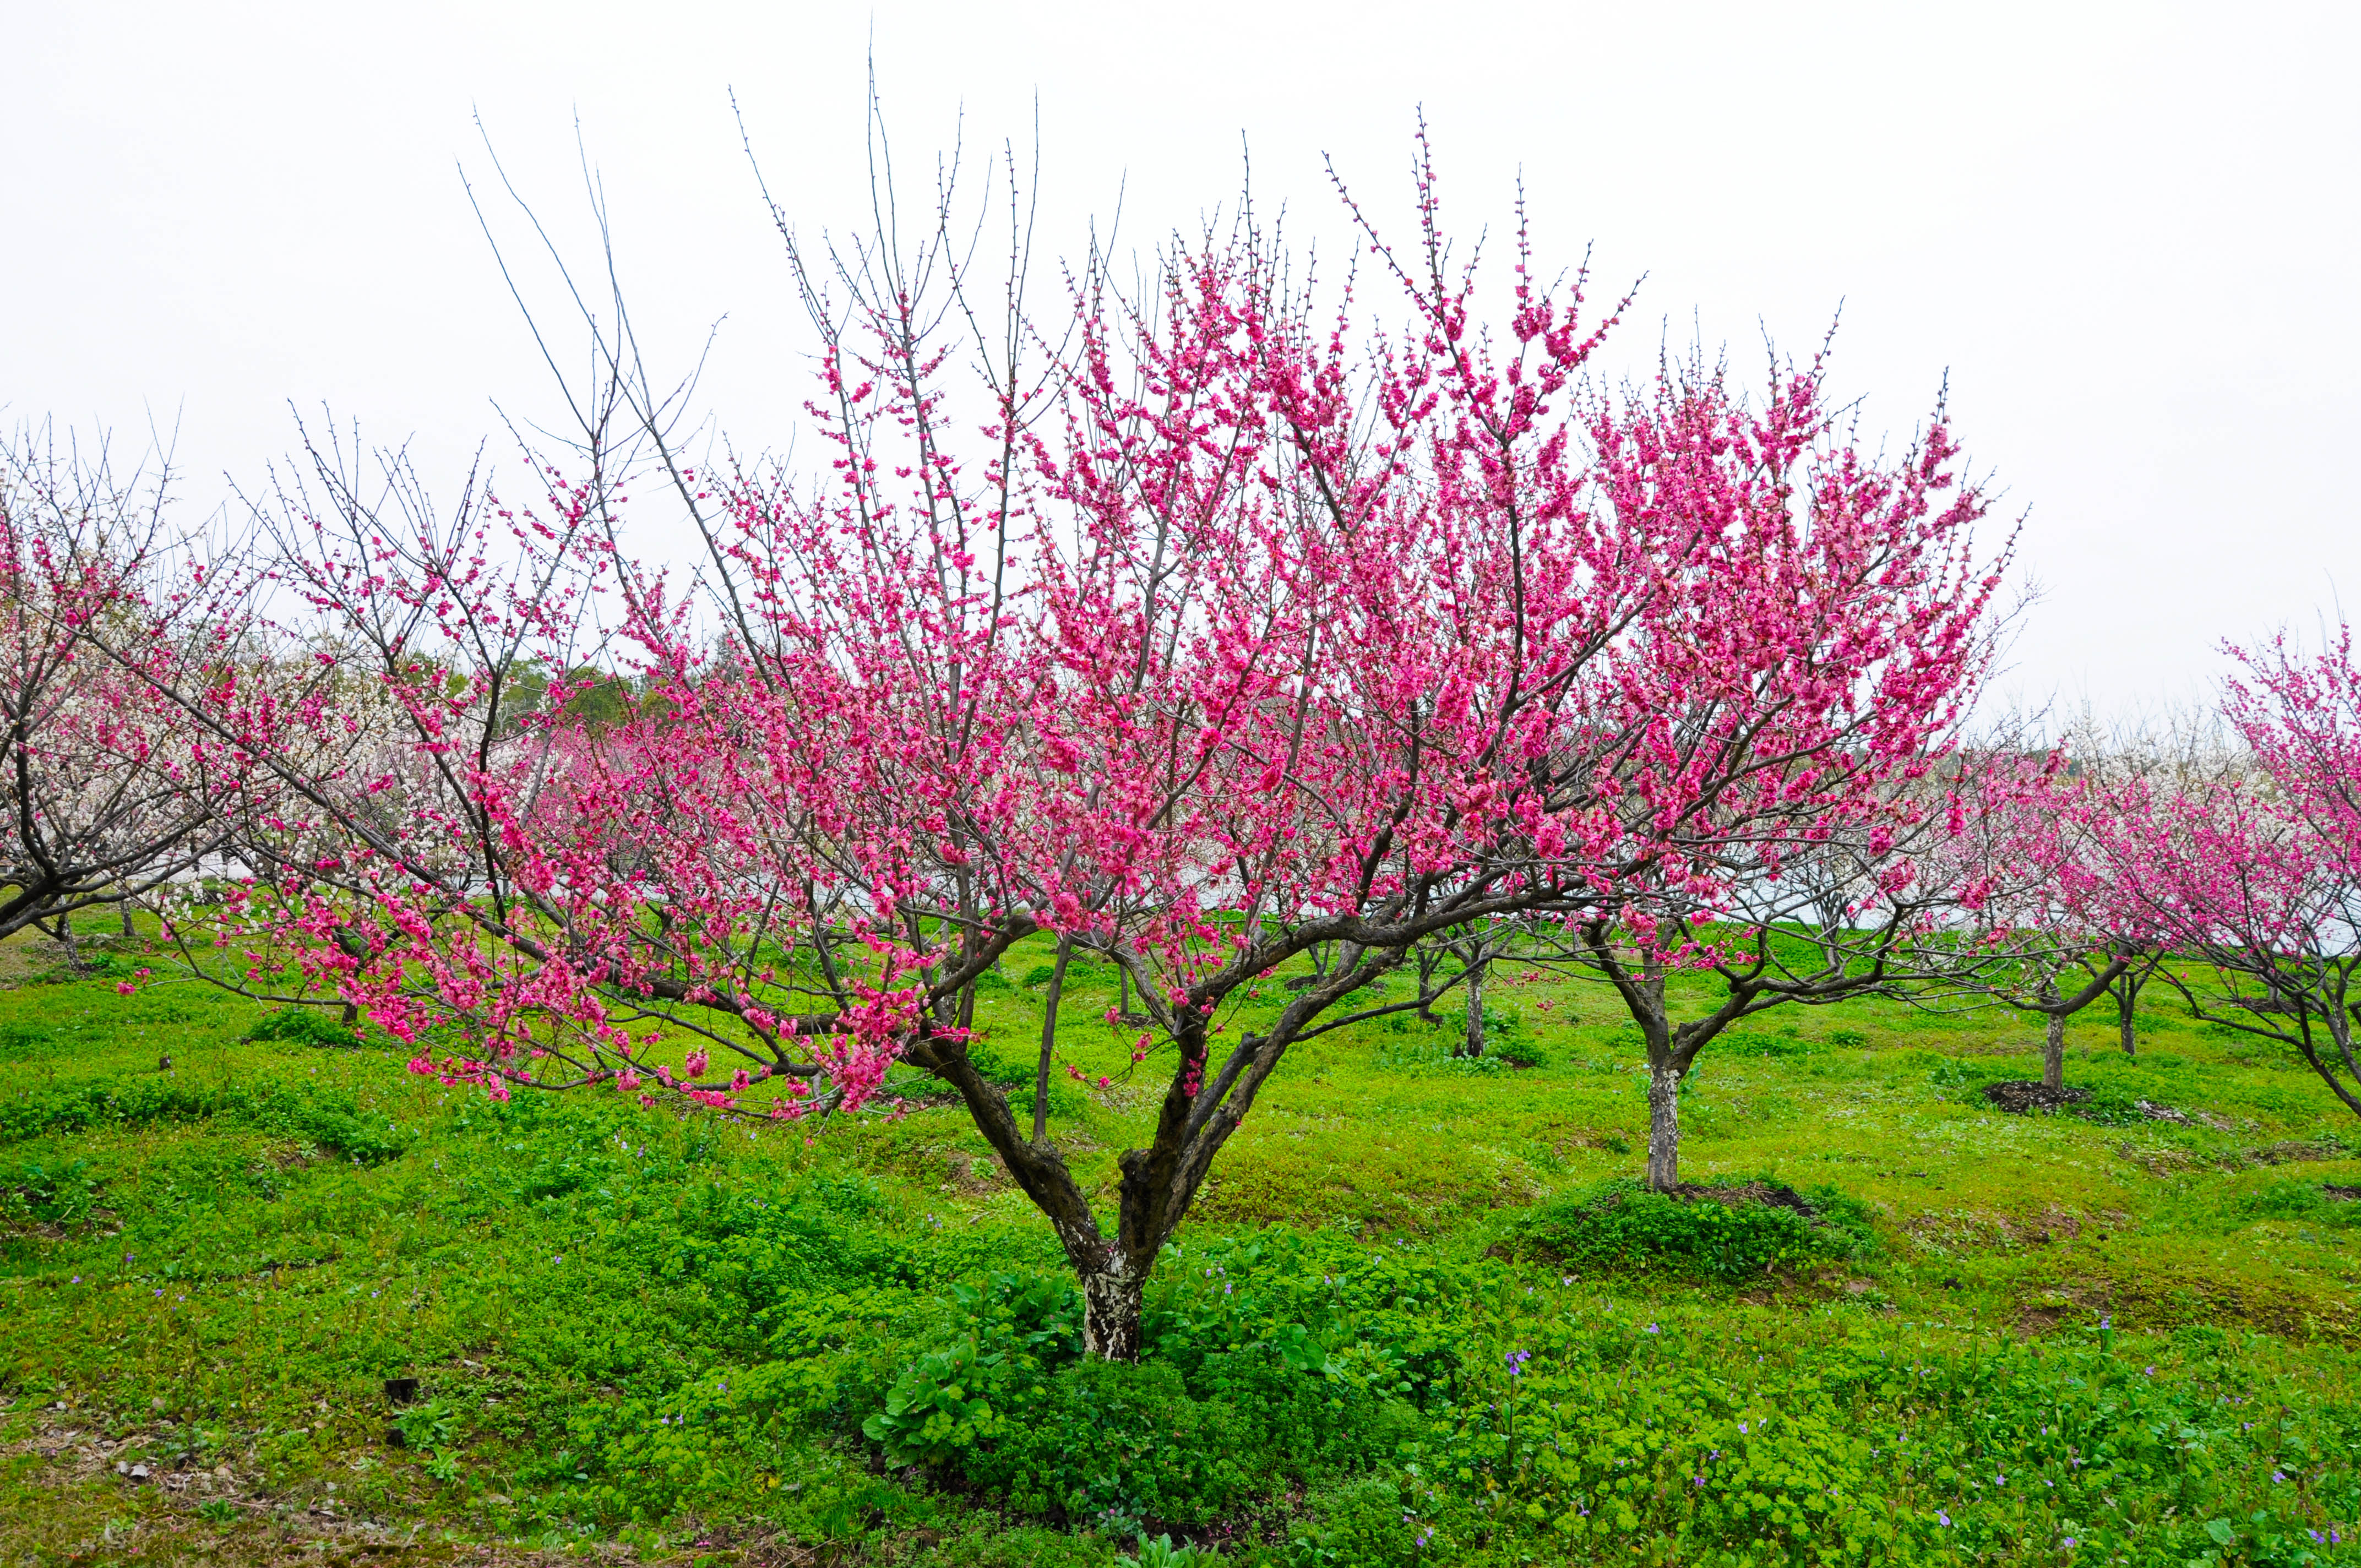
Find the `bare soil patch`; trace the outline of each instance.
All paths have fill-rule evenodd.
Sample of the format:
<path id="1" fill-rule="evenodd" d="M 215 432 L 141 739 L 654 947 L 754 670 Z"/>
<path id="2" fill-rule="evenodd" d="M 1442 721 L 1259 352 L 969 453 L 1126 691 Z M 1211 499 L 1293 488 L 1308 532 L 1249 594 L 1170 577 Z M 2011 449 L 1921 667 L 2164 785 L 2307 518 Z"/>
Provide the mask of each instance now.
<path id="1" fill-rule="evenodd" d="M 2048 1114 L 2089 1100 L 2092 1092 L 2087 1089 L 2076 1087 L 2053 1088 L 2037 1081 L 2024 1080 L 2008 1080 L 1987 1084 L 1982 1091 L 1985 1099 L 1997 1109 L 2015 1114 Z"/>
<path id="2" fill-rule="evenodd" d="M 2243 1157 L 2249 1164 L 2263 1165 L 2337 1160 L 2349 1157 L 2347 1150 L 2339 1143 L 2324 1139 L 2314 1142 L 2283 1141 L 2244 1150 Z"/>
<path id="3" fill-rule="evenodd" d="M 1823 1222 L 1819 1210 L 1797 1191 L 1784 1184 L 1758 1180 L 1737 1184 L 1713 1184 L 1680 1183 L 1669 1194 L 1684 1201 L 1714 1201 L 1730 1208 L 1752 1203 L 1769 1207 L 1788 1209 L 1817 1226 Z"/>
<path id="4" fill-rule="evenodd" d="M 2094 1119 L 2092 1110 L 2080 1109 L 2092 1099 L 2090 1089 L 2072 1086 L 2055 1088 L 2033 1080 L 2008 1080 L 1986 1084 L 1982 1091 L 1985 1101 L 1996 1109 L 2014 1114 L 2049 1114 L 2060 1112 Z M 2205 1125 L 2218 1131 L 2234 1130 L 2235 1124 L 2204 1111 L 2193 1113 L 2141 1098 L 2133 1107 L 2147 1121 L 2185 1126 Z"/>

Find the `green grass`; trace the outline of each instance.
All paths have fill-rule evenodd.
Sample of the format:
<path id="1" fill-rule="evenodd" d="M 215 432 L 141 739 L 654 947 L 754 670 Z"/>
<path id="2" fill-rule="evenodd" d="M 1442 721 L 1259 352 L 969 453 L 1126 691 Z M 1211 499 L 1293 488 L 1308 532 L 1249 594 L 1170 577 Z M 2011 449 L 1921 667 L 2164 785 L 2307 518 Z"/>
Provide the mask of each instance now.
<path id="1" fill-rule="evenodd" d="M 1082 1365 L 1055 1246 L 954 1106 L 840 1120 L 823 1132 L 646 1111 L 612 1094 L 489 1100 L 409 1076 L 387 1044 L 288 1025 L 194 982 L 115 989 L 146 957 L 126 948 L 104 977 L 0 988 L 0 1216 L 10 1343 L 0 1423 L 0 1561 L 271 1562 L 366 1548 L 390 1561 L 508 1562 L 594 1549 L 651 1561 L 1110 1563 L 1143 1531 L 1222 1543 L 1223 1562 L 1283 1563 L 2349 1561 L 2309 1534 L 2355 1524 L 2357 1220 L 2361 1132 L 2301 1066 L 2150 1007 L 2138 1061 L 2114 1050 L 2112 1016 L 2070 1029 L 2068 1080 L 2092 1089 L 2092 1117 L 2013 1118 L 1982 1108 L 1981 1082 L 2038 1074 L 2038 1029 L 2001 1014 L 1935 1018 L 1877 1002 L 1770 1017 L 1708 1049 L 1685 1098 L 1684 1176 L 1699 1183 L 1775 1179 L 1825 1198 L 1842 1234 L 1602 1202 L 1640 1172 L 1647 1113 L 1632 1035 L 1606 994 L 1573 985 L 1496 983 L 1495 1039 L 1534 1066 L 1472 1070 L 1440 1047 L 1460 1026 L 1396 1019 L 1321 1040 L 1291 1056 L 1231 1146 L 1151 1291 L 1150 1354 L 1138 1370 Z M 1148 1135 L 1152 1080 L 1127 1078 L 1112 970 L 1073 968 L 1060 1050 L 1089 1080 L 1052 1088 L 1053 1131 L 1085 1181 L 1111 1201 L 1116 1153 Z M 1027 1102 L 1048 943 L 1031 942 L 981 998 L 982 1053 Z M 385 1379 L 417 1377 L 418 1402 L 390 1406 Z"/>

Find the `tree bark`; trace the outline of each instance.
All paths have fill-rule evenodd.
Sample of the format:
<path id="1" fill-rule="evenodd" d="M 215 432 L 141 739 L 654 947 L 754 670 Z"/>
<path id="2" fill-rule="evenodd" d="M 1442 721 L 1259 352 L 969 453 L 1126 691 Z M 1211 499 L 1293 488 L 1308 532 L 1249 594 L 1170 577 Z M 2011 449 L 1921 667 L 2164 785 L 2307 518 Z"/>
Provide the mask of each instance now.
<path id="1" fill-rule="evenodd" d="M 1061 936 L 1056 948 L 1054 966 L 1045 1001 L 1045 1014 L 1038 1067 L 1031 1135 L 1037 1145 L 1046 1137 L 1048 1110 L 1047 1103 L 1060 1002 L 1071 949 L 1071 938 Z"/>
<path id="2" fill-rule="evenodd" d="M 1480 1058 L 1484 1050 L 1484 981 L 1489 963 L 1480 960 L 1469 967 L 1466 981 L 1466 1022 L 1461 1055 L 1467 1058 Z"/>
<path id="3" fill-rule="evenodd" d="M 2061 1014 L 2053 1013 L 2046 1015 L 2046 1033 L 2044 1053 L 2043 1082 L 2045 1087 L 2053 1090 L 2063 1089 L 2063 1069 L 2066 1020 Z"/>
<path id="4" fill-rule="evenodd" d="M 1126 1266 L 1120 1250 L 1114 1249 L 1110 1268 L 1081 1274 L 1084 1304 L 1084 1354 L 1107 1361 L 1136 1362 L 1140 1354 L 1144 1279 Z"/>
<path id="5" fill-rule="evenodd" d="M 1678 1094 L 1682 1069 L 1669 1060 L 1651 1063 L 1649 1086 L 1650 1130 L 1646 1185 L 1653 1190 L 1670 1191 L 1679 1183 L 1678 1159 L 1679 1148 Z"/>
<path id="6" fill-rule="evenodd" d="M 2112 987 L 2119 1012 L 2119 1036 L 2121 1047 L 2126 1056 L 2136 1056 L 2135 1012 L 2138 994 L 2147 977 L 2127 970 L 2118 977 Z"/>

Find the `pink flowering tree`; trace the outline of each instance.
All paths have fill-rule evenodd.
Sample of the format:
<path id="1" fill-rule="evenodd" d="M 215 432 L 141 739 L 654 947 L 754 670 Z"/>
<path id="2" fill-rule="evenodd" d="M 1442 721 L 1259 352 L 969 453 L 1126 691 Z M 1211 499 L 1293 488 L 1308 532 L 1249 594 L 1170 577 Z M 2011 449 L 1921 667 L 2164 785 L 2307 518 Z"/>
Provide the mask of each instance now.
<path id="1" fill-rule="evenodd" d="M 104 457 L 59 452 L 47 436 L 24 433 L 0 446 L 0 938 L 34 926 L 52 935 L 79 965 L 71 919 L 82 910 L 117 907 L 128 931 L 131 907 L 189 876 L 222 848 L 242 784 L 235 759 L 223 753 L 159 692 L 155 675 L 176 662 L 173 545 L 166 525 L 164 473 L 119 478 Z"/>
<path id="2" fill-rule="evenodd" d="M 1488 329 L 1474 268 L 1450 269 L 1428 178 L 1417 252 L 1372 249 L 1409 323 L 1393 334 L 1363 327 L 1351 292 L 1323 306 L 1250 222 L 1176 249 L 1145 297 L 1124 297 L 1093 260 L 1051 319 L 1027 313 L 1020 264 L 985 290 L 945 203 L 927 243 L 788 254 L 823 348 L 809 417 L 831 455 L 819 477 L 687 463 L 612 317 L 588 323 L 608 367 L 573 464 L 551 466 L 531 508 L 478 495 L 446 516 L 397 482 L 386 505 L 330 463 L 273 510 L 280 587 L 305 606 L 266 663 L 335 700 L 197 699 L 302 799 L 244 828 L 252 877 L 225 920 L 259 984 L 284 967 L 416 1045 L 415 1070 L 511 1093 L 595 1089 L 786 1121 L 861 1109 L 913 1069 L 945 1086 L 1056 1232 L 1082 1287 L 1093 1354 L 1136 1355 L 1142 1286 L 1224 1146 L 1294 1044 L 1433 998 L 1469 964 L 1394 1002 L 1369 989 L 1427 943 L 1607 912 L 1661 963 L 1701 961 L 1668 937 L 1850 831 L 1882 870 L 1910 815 L 1888 787 L 1919 771 L 1976 669 L 1990 566 L 1971 563 L 1940 427 L 1898 467 L 1851 452 L 1803 375 L 1751 416 L 1714 385 L 1628 401 L 1585 391 L 1581 284 L 1543 288 L 1521 253 Z M 1046 1094 L 1061 982 L 1052 978 L 1029 1124 L 971 1058 L 978 981 L 1037 932 L 1119 965 L 1148 1022 L 1126 1033 L 1133 1070 L 1162 1083 L 1146 1145 L 1121 1152 L 1112 1215 L 1103 1216 L 1050 1134 Z M 648 565 L 627 549 L 630 491 L 653 485 L 699 543 L 694 567 Z M 563 670 L 619 675 L 631 700 L 592 723 Z"/>
<path id="3" fill-rule="evenodd" d="M 596 663 L 598 629 L 570 558 L 585 520 L 577 490 L 555 496 L 557 527 L 503 517 L 472 483 L 451 514 L 440 513 L 400 454 L 373 459 L 355 444 L 309 441 L 302 458 L 256 506 L 258 532 L 184 583 L 177 599 L 180 636 L 139 673 L 212 751 L 233 759 L 243 790 L 219 810 L 230 886 L 171 889 L 164 928 L 192 973 L 263 1000 L 338 1006 L 354 1024 L 367 998 L 337 982 L 376 956 L 361 935 L 365 912 L 395 940 L 445 917 L 479 924 L 486 953 L 495 954 L 514 899 L 498 822 L 552 809 L 609 724 L 637 722 L 630 691 Z M 494 978 L 453 948 L 454 973 L 437 978 L 446 1027 L 464 1035 L 484 1024 L 462 977 Z M 398 1034 L 415 1035 L 421 1015 L 401 1005 L 415 986 L 376 999 L 382 1021 Z"/>
<path id="4" fill-rule="evenodd" d="M 2104 824 L 2108 871 L 2125 898 L 2137 901 L 2167 935 L 2175 959 L 2161 971 L 2200 1018 L 2293 1047 L 2347 1107 L 2361 1114 L 2361 1063 L 2355 1056 L 2355 1035 L 2361 1019 L 2361 684 L 2349 628 L 2342 627 L 2323 652 L 2306 657 L 2283 638 L 2239 657 L 2244 673 L 2229 685 L 2224 714 L 2246 751 L 2173 791 L 2155 791 L 2137 813 L 2121 813 Z"/>
<path id="5" fill-rule="evenodd" d="M 1937 777 L 1987 664 L 2006 553 L 1981 553 L 1973 532 L 1987 502 L 1957 478 L 1958 453 L 1941 411 L 1898 461 L 1876 462 L 1852 445 L 1814 367 L 1784 375 L 1750 408 L 1714 377 L 1661 385 L 1651 403 L 1594 432 L 1602 499 L 1636 534 L 1672 546 L 1647 558 L 1663 606 L 1618 662 L 1619 702 L 1646 723 L 1614 791 L 1620 872 L 1536 958 L 1607 984 L 1628 1009 L 1641 1034 L 1649 1069 L 1649 1186 L 1678 1187 L 1679 1092 L 1701 1051 L 1731 1026 L 1778 1006 L 1827 1004 L 1899 982 L 1898 965 L 1956 890 L 1932 869 L 1956 817 Z"/>
<path id="6" fill-rule="evenodd" d="M 1952 824 L 1938 852 L 1943 867 L 1937 879 L 1955 889 L 1949 917 L 1929 927 L 1916 946 L 1917 997 L 1938 1007 L 1965 998 L 2038 1016 L 2044 1022 L 2043 1086 L 2063 1089 L 2064 1030 L 2070 1019 L 2104 998 L 2116 1000 L 2129 1052 L 2131 1005 L 2162 958 L 2164 933 L 2153 914 L 2109 872 L 2109 852 L 2125 822 L 2139 819 L 2153 795 L 2158 781 L 2118 756 L 2070 755 L 2066 749 L 2003 741 L 1960 753 L 1951 770 Z"/>

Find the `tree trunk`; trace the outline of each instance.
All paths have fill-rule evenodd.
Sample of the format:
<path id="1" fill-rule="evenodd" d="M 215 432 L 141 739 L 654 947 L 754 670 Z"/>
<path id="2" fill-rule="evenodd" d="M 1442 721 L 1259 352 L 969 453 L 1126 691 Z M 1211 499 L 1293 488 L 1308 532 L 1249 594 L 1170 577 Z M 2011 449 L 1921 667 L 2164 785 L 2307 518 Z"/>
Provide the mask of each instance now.
<path id="1" fill-rule="evenodd" d="M 1461 1055 L 1467 1058 L 1480 1058 L 1484 1049 L 1484 1003 L 1483 990 L 1488 963 L 1479 961 L 1469 967 L 1466 982 L 1466 1024 Z"/>
<path id="2" fill-rule="evenodd" d="M 1115 1362 L 1137 1362 L 1141 1349 L 1141 1324 L 1144 1280 L 1127 1267 L 1118 1253 L 1112 1268 L 1080 1274 L 1084 1301 L 1084 1354 L 1089 1356 Z"/>
<path id="3" fill-rule="evenodd" d="M 1038 1068 L 1031 1134 L 1033 1142 L 1039 1143 L 1046 1137 L 1048 1109 L 1047 1102 L 1060 997 L 1071 950 L 1071 938 L 1061 936 L 1056 948 L 1053 970 L 1045 1001 L 1045 1014 Z"/>
<path id="4" fill-rule="evenodd" d="M 80 973 L 85 967 L 78 950 L 70 916 L 60 916 L 55 922 L 55 937 L 61 946 L 70 971 Z"/>
<path id="5" fill-rule="evenodd" d="M 1246 1036 L 1218 1069 L 1208 1059 L 1210 1019 L 1195 1006 L 1177 1007 L 1169 1014 L 1169 1034 L 1179 1060 L 1159 1111 L 1154 1142 L 1119 1154 L 1115 1234 L 1110 1237 L 1060 1150 L 1045 1137 L 1028 1140 L 1004 1089 L 985 1079 L 967 1054 L 968 1036 L 933 1028 L 924 1015 L 902 1059 L 947 1081 L 965 1101 L 973 1124 L 1020 1188 L 1056 1230 L 1062 1252 L 1082 1291 L 1084 1352 L 1095 1359 L 1130 1362 L 1141 1354 L 1144 1288 L 1160 1253 L 1198 1194 L 1215 1155 L 1254 1108 L 1256 1095 L 1305 1023 L 1356 989 L 1375 983 L 1405 955 L 1395 948 L 1356 954 L 1355 962 L 1315 993 L 1290 1003 L 1268 1032 Z"/>
<path id="6" fill-rule="evenodd" d="M 2138 994 L 2146 980 L 2145 976 L 2136 977 L 2129 970 L 2118 977 L 2113 988 L 2119 1012 L 2119 1034 L 2121 1047 L 2126 1056 L 2136 1056 L 2135 1010 Z"/>
<path id="7" fill-rule="evenodd" d="M 2062 1014 L 2053 1013 L 2047 1015 L 2044 1054 L 2043 1083 L 2046 1088 L 2055 1090 L 2063 1089 L 2063 1069 L 2066 1020 Z"/>
<path id="8" fill-rule="evenodd" d="M 135 938 L 137 934 L 132 907 L 126 900 L 118 905 L 122 936 L 126 938 Z"/>
<path id="9" fill-rule="evenodd" d="M 1651 1063 L 1649 1088 L 1650 1130 L 1646 1186 L 1657 1191 L 1670 1191 L 1679 1184 L 1678 1159 L 1679 1144 L 1678 1095 L 1681 1069 L 1670 1062 Z"/>

